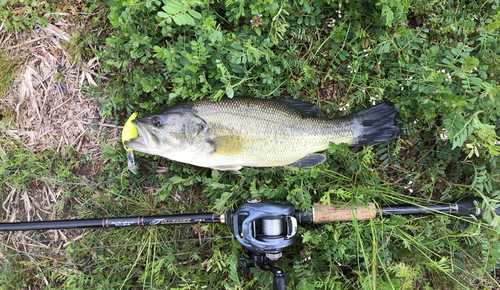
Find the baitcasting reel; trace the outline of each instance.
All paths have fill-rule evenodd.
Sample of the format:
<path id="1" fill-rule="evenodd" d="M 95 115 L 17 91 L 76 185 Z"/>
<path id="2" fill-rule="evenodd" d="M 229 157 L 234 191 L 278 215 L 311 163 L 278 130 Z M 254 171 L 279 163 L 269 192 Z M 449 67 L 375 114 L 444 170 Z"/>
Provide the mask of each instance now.
<path id="1" fill-rule="evenodd" d="M 238 208 L 233 214 L 232 218 L 234 233 L 239 242 L 247 249 L 250 254 L 250 258 L 240 258 L 237 260 L 246 264 L 243 268 L 243 272 L 249 273 L 249 267 L 253 266 L 273 272 L 273 289 L 285 289 L 286 285 L 285 278 L 281 269 L 270 265 L 281 261 L 282 252 L 286 247 L 290 246 L 295 242 L 297 229 L 297 220 L 295 216 L 295 209 L 292 204 L 280 201 L 268 200 L 252 199 Z"/>

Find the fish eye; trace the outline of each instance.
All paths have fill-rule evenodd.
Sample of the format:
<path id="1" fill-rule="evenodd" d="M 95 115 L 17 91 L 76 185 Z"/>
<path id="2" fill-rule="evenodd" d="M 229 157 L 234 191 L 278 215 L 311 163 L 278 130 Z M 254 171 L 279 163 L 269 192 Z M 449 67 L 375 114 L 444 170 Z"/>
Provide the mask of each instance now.
<path id="1" fill-rule="evenodd" d="M 151 124 L 156 127 L 160 127 L 162 125 L 161 118 L 157 117 L 153 117 L 151 120 Z"/>

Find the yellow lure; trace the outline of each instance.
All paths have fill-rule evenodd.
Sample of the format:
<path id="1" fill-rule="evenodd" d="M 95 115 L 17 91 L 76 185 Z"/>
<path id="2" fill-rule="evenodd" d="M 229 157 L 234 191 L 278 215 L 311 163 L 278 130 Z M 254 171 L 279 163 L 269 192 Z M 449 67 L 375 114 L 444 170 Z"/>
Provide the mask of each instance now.
<path id="1" fill-rule="evenodd" d="M 126 122 L 123 128 L 121 136 L 122 136 L 122 143 L 124 147 L 124 149 L 128 151 L 132 150 L 134 149 L 127 148 L 125 145 L 125 141 L 128 141 L 139 136 L 137 129 L 132 123 L 133 120 L 137 118 L 137 113 L 133 113 Z"/>
<path id="2" fill-rule="evenodd" d="M 138 170 L 137 165 L 136 167 L 133 151 L 133 149 L 125 147 L 125 141 L 128 141 L 139 136 L 136 126 L 132 124 L 132 121 L 136 118 L 138 114 L 137 113 L 133 113 L 126 122 L 123 128 L 122 133 L 122 142 L 124 149 L 128 152 L 126 153 L 127 159 L 127 164 L 132 173 L 137 174 Z"/>

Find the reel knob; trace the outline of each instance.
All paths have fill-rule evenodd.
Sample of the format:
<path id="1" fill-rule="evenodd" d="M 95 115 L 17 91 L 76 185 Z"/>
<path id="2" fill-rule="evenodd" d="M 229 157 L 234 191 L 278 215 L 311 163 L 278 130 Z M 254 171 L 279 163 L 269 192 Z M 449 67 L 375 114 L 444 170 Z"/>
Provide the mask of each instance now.
<path id="1" fill-rule="evenodd" d="M 273 279 L 273 290 L 285 290 L 286 288 L 286 282 L 285 277 L 282 271 L 278 269 L 274 274 Z"/>

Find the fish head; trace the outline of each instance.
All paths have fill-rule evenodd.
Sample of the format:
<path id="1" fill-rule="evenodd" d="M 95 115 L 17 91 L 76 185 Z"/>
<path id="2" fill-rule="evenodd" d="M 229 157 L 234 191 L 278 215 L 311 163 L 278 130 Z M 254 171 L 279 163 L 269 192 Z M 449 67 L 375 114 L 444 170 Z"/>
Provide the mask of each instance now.
<path id="1" fill-rule="evenodd" d="M 168 111 L 161 114 L 153 114 L 131 121 L 137 128 L 139 137 L 124 142 L 127 147 L 140 152 L 167 157 L 173 159 L 171 155 L 177 153 L 196 150 L 203 142 L 207 137 L 208 126 L 205 121 L 191 112 L 184 112 Z"/>

